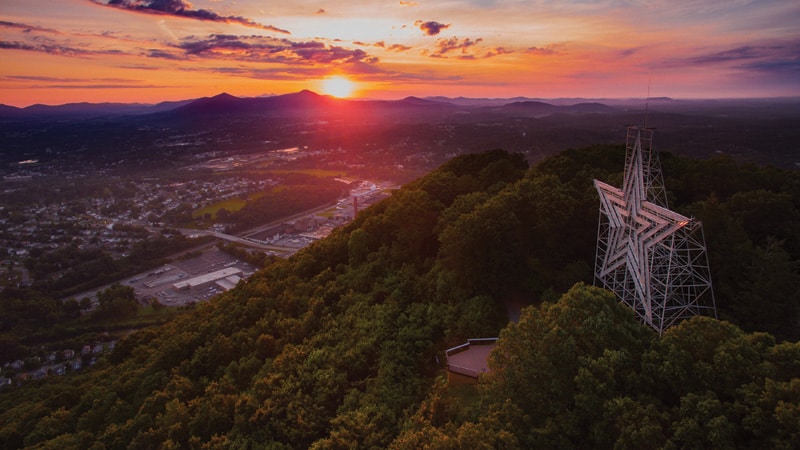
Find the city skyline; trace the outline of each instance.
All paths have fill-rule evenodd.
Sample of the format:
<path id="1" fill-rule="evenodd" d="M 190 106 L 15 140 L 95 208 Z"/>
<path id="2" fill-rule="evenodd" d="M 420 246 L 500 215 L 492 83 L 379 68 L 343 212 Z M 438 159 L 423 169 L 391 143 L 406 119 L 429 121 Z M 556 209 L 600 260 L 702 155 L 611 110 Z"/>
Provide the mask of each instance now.
<path id="1" fill-rule="evenodd" d="M 0 103 L 16 106 L 78 102 L 130 102 L 153 103 L 215 95 L 223 91 L 241 97 L 283 94 L 306 89 L 343 97 L 388 99 L 416 96 L 640 98 L 645 96 L 683 98 L 730 98 L 800 96 L 800 4 L 789 1 L 693 1 L 674 3 L 659 0 L 562 2 L 536 1 L 497 2 L 490 0 L 435 2 L 431 1 L 339 2 L 306 1 L 267 5 L 258 1 L 110 0 L 69 0 L 56 5 L 44 0 L 30 0 L 0 5 L 0 56 L 11 63 L 0 67 Z"/>

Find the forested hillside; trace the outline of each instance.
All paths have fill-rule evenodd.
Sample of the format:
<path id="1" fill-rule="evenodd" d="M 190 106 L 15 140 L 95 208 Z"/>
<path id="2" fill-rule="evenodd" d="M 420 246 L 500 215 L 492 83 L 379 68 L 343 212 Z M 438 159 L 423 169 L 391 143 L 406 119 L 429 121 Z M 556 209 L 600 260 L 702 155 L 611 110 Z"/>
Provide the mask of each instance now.
<path id="1" fill-rule="evenodd" d="M 498 150 L 459 157 L 361 213 L 355 221 L 287 260 L 278 260 L 237 287 L 171 323 L 132 334 L 120 342 L 113 353 L 86 372 L 0 392 L 0 447 L 5 448 L 388 448 L 548 448 L 557 447 L 790 448 L 800 437 L 800 350 L 797 343 L 800 245 L 800 178 L 797 173 L 735 164 L 724 158 L 700 161 L 661 155 L 672 208 L 703 220 L 721 321 L 707 318 L 689 319 L 660 338 L 606 292 L 591 287 L 598 209 L 593 177 L 620 186 L 625 148 L 606 146 L 564 151 L 529 169 L 522 156 Z M 499 336 L 500 344 L 493 356 L 493 372 L 477 392 L 447 386 L 443 379 L 443 350 L 470 337 Z M 508 303 L 528 304 L 518 324 L 506 324 Z"/>

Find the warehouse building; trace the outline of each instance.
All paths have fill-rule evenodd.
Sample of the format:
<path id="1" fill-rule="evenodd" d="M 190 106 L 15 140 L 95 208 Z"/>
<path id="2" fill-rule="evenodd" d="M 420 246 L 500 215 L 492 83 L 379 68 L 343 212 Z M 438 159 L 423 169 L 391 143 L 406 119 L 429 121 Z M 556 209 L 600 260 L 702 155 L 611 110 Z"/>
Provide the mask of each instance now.
<path id="1" fill-rule="evenodd" d="M 242 272 L 242 270 L 237 268 L 230 267 L 209 273 L 176 283 L 173 286 L 175 290 L 182 291 L 189 290 L 203 287 L 213 283 L 215 283 L 226 290 L 236 285 L 241 278 L 239 276 Z"/>

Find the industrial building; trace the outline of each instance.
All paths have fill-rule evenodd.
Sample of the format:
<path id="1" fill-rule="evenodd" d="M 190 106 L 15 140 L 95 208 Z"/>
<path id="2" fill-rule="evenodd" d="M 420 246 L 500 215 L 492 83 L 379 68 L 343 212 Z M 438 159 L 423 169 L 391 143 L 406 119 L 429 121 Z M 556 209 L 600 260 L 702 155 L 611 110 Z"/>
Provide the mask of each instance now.
<path id="1" fill-rule="evenodd" d="M 242 270 L 234 267 L 230 267 L 182 281 L 174 284 L 173 288 L 179 291 L 192 290 L 190 289 L 200 288 L 213 283 L 226 290 L 230 289 L 236 285 L 241 278 L 238 274 L 242 274 Z"/>

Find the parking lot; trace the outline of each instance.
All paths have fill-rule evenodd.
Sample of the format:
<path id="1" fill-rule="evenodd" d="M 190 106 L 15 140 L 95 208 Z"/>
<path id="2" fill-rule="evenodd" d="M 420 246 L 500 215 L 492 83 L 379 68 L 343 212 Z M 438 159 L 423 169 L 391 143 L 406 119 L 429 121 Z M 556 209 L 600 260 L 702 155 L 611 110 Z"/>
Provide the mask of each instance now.
<path id="1" fill-rule="evenodd" d="M 189 259 L 172 262 L 125 280 L 121 284 L 133 287 L 138 299 L 144 303 L 155 297 L 162 304 L 166 306 L 181 306 L 191 303 L 208 300 L 215 295 L 225 291 L 228 286 L 236 285 L 230 280 L 245 279 L 257 270 L 252 266 L 233 257 L 215 247 L 205 250 L 200 256 Z M 215 274 L 224 275 L 233 272 L 237 273 L 214 279 Z M 196 280 L 195 284 L 190 282 Z"/>

